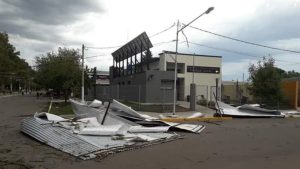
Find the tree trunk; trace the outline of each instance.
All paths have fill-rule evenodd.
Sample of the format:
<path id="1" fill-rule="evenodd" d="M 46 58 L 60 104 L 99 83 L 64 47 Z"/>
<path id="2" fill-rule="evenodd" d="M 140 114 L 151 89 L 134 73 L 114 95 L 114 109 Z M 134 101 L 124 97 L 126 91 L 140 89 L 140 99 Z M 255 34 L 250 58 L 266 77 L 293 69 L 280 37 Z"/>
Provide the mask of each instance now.
<path id="1" fill-rule="evenodd" d="M 64 90 L 65 102 L 66 104 L 67 102 L 68 96 L 68 92 L 67 91 L 69 90 Z"/>

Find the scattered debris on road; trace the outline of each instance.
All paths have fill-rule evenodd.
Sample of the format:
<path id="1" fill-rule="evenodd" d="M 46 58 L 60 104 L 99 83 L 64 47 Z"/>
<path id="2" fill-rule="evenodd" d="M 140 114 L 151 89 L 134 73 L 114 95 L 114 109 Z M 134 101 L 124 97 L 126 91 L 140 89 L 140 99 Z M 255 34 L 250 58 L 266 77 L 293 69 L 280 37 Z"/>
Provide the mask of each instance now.
<path id="1" fill-rule="evenodd" d="M 37 113 L 32 117 L 27 118 L 22 121 L 21 127 L 21 131 L 37 140 L 62 151 L 85 160 L 95 158 L 104 158 L 109 155 L 115 153 L 144 147 L 156 144 L 160 144 L 178 139 L 182 137 L 173 131 L 183 131 L 195 133 L 200 133 L 206 126 L 195 124 L 186 124 L 160 121 L 162 120 L 149 116 L 140 114 L 123 104 L 115 100 L 108 104 L 103 105 L 100 101 L 94 101 L 89 104 L 79 102 L 75 100 L 70 100 L 75 114 L 75 118 L 68 119 L 49 113 Z"/>
<path id="2" fill-rule="evenodd" d="M 247 104 L 236 107 L 231 106 L 225 103 L 218 101 L 216 102 L 218 103 L 217 105 L 216 103 L 218 112 L 217 111 L 216 116 L 220 116 L 239 117 L 278 117 L 282 118 L 286 116 L 284 114 L 277 110 L 270 110 L 258 107 L 260 105 L 247 105 Z"/>

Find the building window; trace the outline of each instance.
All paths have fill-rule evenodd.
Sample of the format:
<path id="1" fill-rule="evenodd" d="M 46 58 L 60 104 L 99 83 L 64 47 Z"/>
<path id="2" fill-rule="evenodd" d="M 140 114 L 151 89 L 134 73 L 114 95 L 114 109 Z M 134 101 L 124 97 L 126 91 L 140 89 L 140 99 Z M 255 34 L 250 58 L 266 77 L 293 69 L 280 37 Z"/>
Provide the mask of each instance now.
<path id="1" fill-rule="evenodd" d="M 177 63 L 177 73 L 186 73 L 184 72 L 185 68 L 185 64 L 183 63 Z M 174 71 L 175 69 L 175 63 L 167 62 L 166 69 L 168 71 Z"/>
<path id="2" fill-rule="evenodd" d="M 173 80 L 169 80 L 163 79 L 162 78 L 161 83 L 160 89 L 163 90 L 169 90 L 173 89 L 174 81 Z"/>
<path id="3" fill-rule="evenodd" d="M 128 81 L 127 84 L 130 85 L 131 83 L 131 81 Z"/>
<path id="4" fill-rule="evenodd" d="M 187 72 L 203 73 L 207 73 L 218 74 L 220 73 L 220 68 L 218 67 L 212 67 L 196 66 L 187 66 Z"/>

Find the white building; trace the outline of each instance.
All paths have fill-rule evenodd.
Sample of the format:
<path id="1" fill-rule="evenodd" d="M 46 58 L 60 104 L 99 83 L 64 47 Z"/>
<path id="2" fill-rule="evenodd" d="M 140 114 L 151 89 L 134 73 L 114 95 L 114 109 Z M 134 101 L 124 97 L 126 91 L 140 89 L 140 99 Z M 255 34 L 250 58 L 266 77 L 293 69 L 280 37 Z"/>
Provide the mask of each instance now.
<path id="1" fill-rule="evenodd" d="M 222 74 L 221 70 L 222 62 L 222 57 L 220 56 L 203 55 L 178 53 L 177 58 L 177 100 L 186 100 L 190 94 L 190 84 L 195 82 L 196 86 L 198 99 L 202 97 L 201 96 L 208 100 L 214 100 L 213 93 L 216 93 L 216 83 L 218 83 L 218 99 L 221 95 L 220 91 L 221 87 L 221 81 Z M 151 63 L 151 69 L 163 71 L 174 71 L 174 65 L 175 52 L 165 51 L 159 54 L 159 61 Z"/>

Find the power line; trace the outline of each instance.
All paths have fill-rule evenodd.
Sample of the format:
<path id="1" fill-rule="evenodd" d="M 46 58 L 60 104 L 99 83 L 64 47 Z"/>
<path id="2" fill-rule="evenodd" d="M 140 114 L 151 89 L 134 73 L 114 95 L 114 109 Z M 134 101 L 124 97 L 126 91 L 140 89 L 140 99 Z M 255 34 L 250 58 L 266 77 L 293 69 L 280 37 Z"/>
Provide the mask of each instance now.
<path id="1" fill-rule="evenodd" d="M 216 47 L 205 45 L 193 42 L 188 42 L 191 44 L 204 47 L 216 50 L 224 51 L 230 53 L 232 53 L 240 55 L 245 55 L 251 57 L 258 57 L 253 55 L 255 54 L 244 53 L 246 52 L 241 52 L 233 50 L 227 49 Z"/>
<path id="2" fill-rule="evenodd" d="M 100 54 L 98 55 L 88 56 L 84 58 L 87 59 L 101 56 L 105 56 L 105 54 Z"/>
<path id="3" fill-rule="evenodd" d="M 285 49 L 274 47 L 269 46 L 256 43 L 251 42 L 238 39 L 223 35 L 215 33 L 199 28 L 192 26 L 188 26 L 190 27 L 197 30 L 211 34 L 217 36 L 228 39 L 244 43 L 256 46 L 267 48 L 275 50 L 283 51 L 287 52 L 296 53 L 298 53 L 299 55 L 300 51 L 291 50 L 287 49 Z"/>
<path id="4" fill-rule="evenodd" d="M 171 41 L 166 41 L 160 42 L 153 44 L 154 48 L 156 46 L 160 46 L 161 45 L 171 43 L 176 41 L 174 40 L 169 40 Z M 85 57 L 85 59 L 87 59 L 97 57 L 109 55 L 111 54 L 109 53 L 110 54 L 106 53 L 101 53 L 103 54 L 96 55 Z"/>
<path id="5" fill-rule="evenodd" d="M 149 38 L 152 38 L 165 32 L 169 30 L 175 26 L 176 24 L 177 23 L 173 23 L 171 26 L 161 31 L 150 36 Z"/>
<path id="6" fill-rule="evenodd" d="M 113 46 L 101 47 L 95 47 L 89 46 L 91 47 L 86 46 L 86 48 L 91 49 L 110 49 L 119 48 L 123 46 L 124 45 L 117 45 Z M 169 30 L 175 26 L 177 24 L 173 23 L 171 26 L 161 31 L 150 36 L 149 38 L 152 38 L 161 34 Z"/>
<path id="7" fill-rule="evenodd" d="M 188 42 L 191 44 L 204 47 L 216 50 L 224 51 L 230 53 L 238 54 L 239 55 L 252 57 L 257 58 L 263 58 L 263 56 L 254 56 L 254 54 L 251 54 L 243 52 L 232 50 L 216 47 L 205 45 L 193 42 Z M 300 64 L 299 62 L 297 63 L 296 61 L 296 63 L 292 61 L 281 60 L 279 59 L 274 58 L 276 61 L 281 62 L 285 62 L 291 64 Z M 184 41 L 180 43 L 185 43 L 185 41 Z"/>
<path id="8" fill-rule="evenodd" d="M 117 46 L 103 47 L 87 47 L 86 45 L 86 48 L 91 49 L 112 49 L 121 47 L 123 45 L 119 45 Z"/>
<path id="9" fill-rule="evenodd" d="M 159 42 L 152 45 L 155 46 L 159 46 L 165 44 L 171 43 L 177 41 L 175 40 L 171 40 L 169 41 Z"/>

